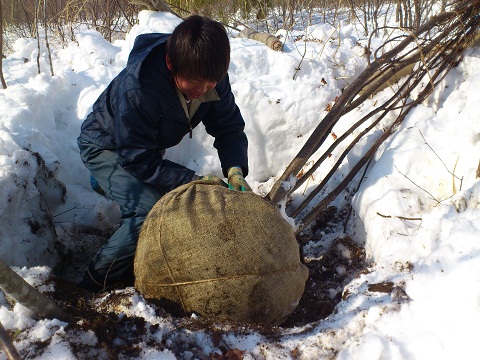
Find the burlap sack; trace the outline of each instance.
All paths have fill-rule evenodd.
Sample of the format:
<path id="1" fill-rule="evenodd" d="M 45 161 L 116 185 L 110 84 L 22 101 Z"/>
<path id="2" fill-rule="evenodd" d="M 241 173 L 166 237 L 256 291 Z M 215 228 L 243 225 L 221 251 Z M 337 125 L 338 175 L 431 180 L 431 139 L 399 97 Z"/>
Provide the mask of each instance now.
<path id="1" fill-rule="evenodd" d="M 239 192 L 203 181 L 197 181 L 179 187 L 162 197 L 148 215 L 141 232 L 135 258 L 135 287 L 147 299 L 166 299 L 176 302 L 188 313 L 192 312 L 221 320 L 278 325 L 295 309 L 302 294 L 309 271 L 300 261 L 298 246 L 291 227 L 272 204 L 252 192 Z"/>

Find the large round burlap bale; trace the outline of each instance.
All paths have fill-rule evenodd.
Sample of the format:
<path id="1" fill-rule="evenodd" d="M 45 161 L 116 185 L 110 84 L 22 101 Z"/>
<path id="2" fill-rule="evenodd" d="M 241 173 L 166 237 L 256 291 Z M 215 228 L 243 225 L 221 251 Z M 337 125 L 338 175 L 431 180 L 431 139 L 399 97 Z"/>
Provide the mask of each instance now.
<path id="1" fill-rule="evenodd" d="M 300 261 L 299 250 L 292 228 L 282 217 L 278 209 L 261 197 L 251 192 L 241 192 L 203 181 L 197 181 L 182 186 L 170 192 L 160 199 L 150 212 L 144 224 L 140 235 L 135 258 L 135 287 L 147 299 L 164 299 L 176 302 L 188 313 L 192 312 L 221 320 L 278 325 L 295 309 L 303 292 L 309 271 Z"/>

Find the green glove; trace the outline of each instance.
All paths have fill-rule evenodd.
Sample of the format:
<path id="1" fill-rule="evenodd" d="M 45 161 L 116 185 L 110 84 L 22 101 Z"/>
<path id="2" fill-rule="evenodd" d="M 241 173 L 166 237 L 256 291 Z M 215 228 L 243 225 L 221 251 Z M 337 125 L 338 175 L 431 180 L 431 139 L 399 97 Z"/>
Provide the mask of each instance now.
<path id="1" fill-rule="evenodd" d="M 252 191 L 251 187 L 248 184 L 245 179 L 243 175 L 243 172 L 241 168 L 236 166 L 234 167 L 229 168 L 228 173 L 228 187 L 233 190 L 243 191 Z"/>
<path id="2" fill-rule="evenodd" d="M 201 176 L 195 175 L 193 180 L 199 180 L 212 182 L 218 185 L 225 186 L 223 187 L 228 187 L 228 185 L 222 180 L 216 176 L 212 175 Z"/>

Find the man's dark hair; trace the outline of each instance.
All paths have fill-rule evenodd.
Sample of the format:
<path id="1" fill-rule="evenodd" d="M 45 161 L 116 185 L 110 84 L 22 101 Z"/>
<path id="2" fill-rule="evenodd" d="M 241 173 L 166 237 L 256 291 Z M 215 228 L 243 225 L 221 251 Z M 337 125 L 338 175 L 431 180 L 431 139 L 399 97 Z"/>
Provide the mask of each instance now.
<path id="1" fill-rule="evenodd" d="M 219 82 L 226 74 L 229 66 L 230 58 L 230 46 L 228 37 L 225 28 L 218 22 L 202 16 L 194 15 L 187 18 L 175 28 L 167 43 L 167 54 L 170 60 L 172 75 L 178 75 L 185 78 Z"/>

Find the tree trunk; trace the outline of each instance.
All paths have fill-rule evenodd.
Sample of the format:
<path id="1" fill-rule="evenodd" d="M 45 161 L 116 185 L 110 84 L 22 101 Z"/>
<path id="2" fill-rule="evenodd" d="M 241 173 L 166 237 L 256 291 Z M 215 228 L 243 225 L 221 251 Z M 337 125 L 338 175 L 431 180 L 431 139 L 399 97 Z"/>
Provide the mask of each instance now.
<path id="1" fill-rule="evenodd" d="M 270 48 L 276 51 L 282 51 L 283 47 L 283 43 L 276 37 L 270 34 L 266 33 L 261 33 L 251 29 L 247 28 L 247 29 L 242 30 L 238 36 L 250 39 L 251 39 L 262 42 Z"/>
<path id="2" fill-rule="evenodd" d="M 415 27 L 417 28 L 420 26 L 421 22 L 421 5 L 420 0 L 414 0 L 415 21 Z"/>
<path id="3" fill-rule="evenodd" d="M 43 3 L 43 19 L 45 35 L 45 42 L 47 50 L 49 61 L 50 69 L 50 73 L 53 78 L 54 74 L 53 65 L 51 54 L 48 35 L 48 26 L 46 12 L 46 0 L 44 0 Z"/>
<path id="4" fill-rule="evenodd" d="M 0 0 L 0 80 L 2 84 L 2 88 L 6 90 L 7 86 L 3 73 L 3 23 L 2 0 Z"/>
<path id="5" fill-rule="evenodd" d="M 402 4 L 400 0 L 397 1 L 396 14 L 396 20 L 399 24 L 400 29 L 401 28 L 404 26 L 403 21 L 403 19 Z"/>

